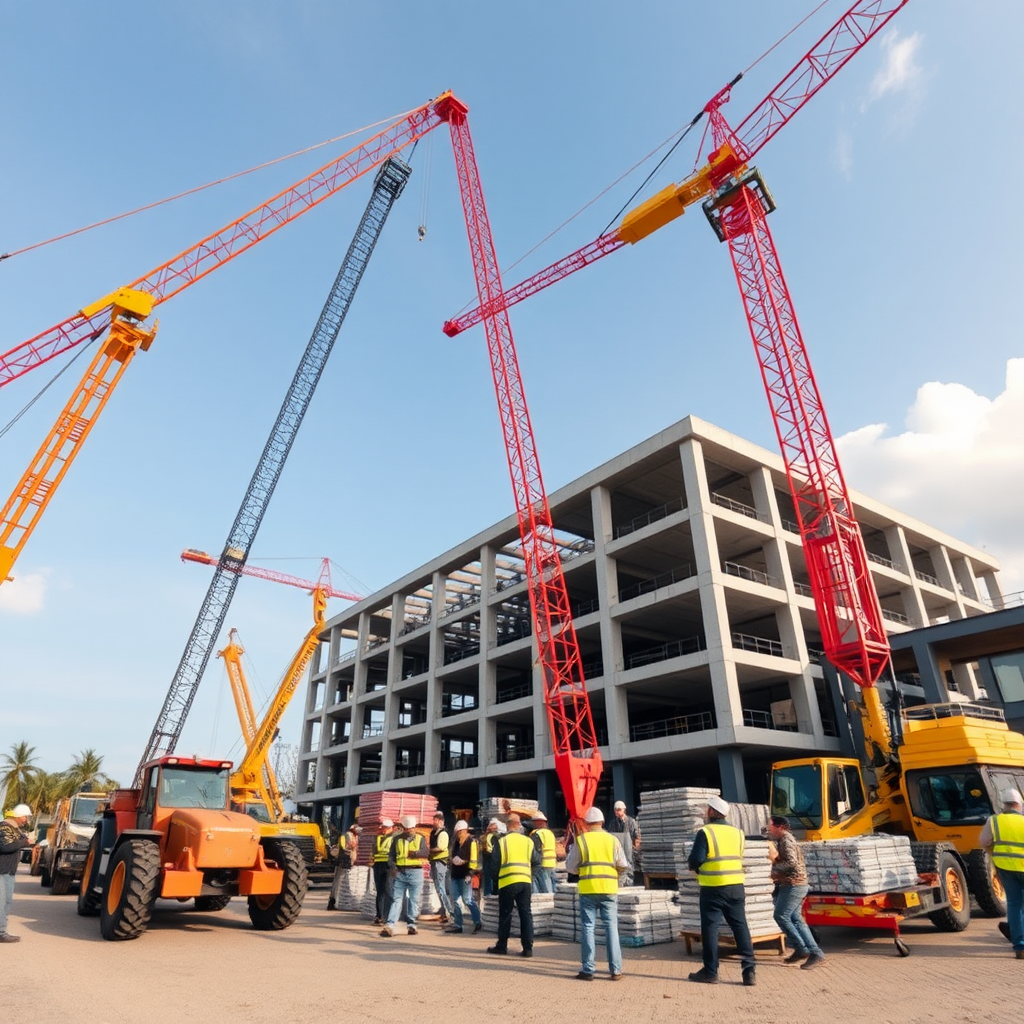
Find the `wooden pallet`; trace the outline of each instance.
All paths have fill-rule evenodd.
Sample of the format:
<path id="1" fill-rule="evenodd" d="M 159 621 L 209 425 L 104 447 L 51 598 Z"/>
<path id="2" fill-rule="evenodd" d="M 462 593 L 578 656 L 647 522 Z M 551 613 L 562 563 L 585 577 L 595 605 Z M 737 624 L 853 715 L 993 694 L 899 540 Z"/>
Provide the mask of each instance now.
<path id="1" fill-rule="evenodd" d="M 785 936 L 782 932 L 769 935 L 752 937 L 752 943 L 756 953 L 760 946 L 770 951 L 775 951 L 780 956 L 786 956 L 786 945 Z M 726 955 L 735 952 L 736 946 L 735 940 L 731 932 L 726 928 L 719 933 L 719 946 L 721 950 L 728 951 Z M 701 941 L 701 932 L 683 930 L 678 934 L 685 942 L 687 955 L 691 955 L 694 944 L 700 945 Z"/>

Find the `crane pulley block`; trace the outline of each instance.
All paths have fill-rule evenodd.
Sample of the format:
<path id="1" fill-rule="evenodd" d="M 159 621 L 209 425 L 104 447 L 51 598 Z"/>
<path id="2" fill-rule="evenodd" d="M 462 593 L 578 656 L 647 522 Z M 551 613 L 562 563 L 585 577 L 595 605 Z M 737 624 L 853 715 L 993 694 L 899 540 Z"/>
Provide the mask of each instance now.
<path id="1" fill-rule="evenodd" d="M 758 169 L 754 166 L 737 178 L 731 179 L 702 205 L 706 217 L 720 242 L 726 241 L 727 237 L 722 221 L 722 214 L 729 209 L 738 201 L 743 190 L 746 189 L 754 196 L 766 215 L 775 211 L 776 205 L 773 196 L 765 184 Z"/>

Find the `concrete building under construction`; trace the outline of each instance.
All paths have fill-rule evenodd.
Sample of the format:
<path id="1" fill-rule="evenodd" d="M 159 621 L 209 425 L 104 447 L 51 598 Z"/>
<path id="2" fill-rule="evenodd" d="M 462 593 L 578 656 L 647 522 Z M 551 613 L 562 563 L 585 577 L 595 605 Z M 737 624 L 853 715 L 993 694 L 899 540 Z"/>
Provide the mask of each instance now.
<path id="1" fill-rule="evenodd" d="M 770 763 L 785 757 L 840 753 L 841 722 L 821 665 L 821 643 L 793 506 L 781 457 L 690 416 L 549 495 L 605 770 L 598 805 L 623 797 L 633 810 L 641 788 L 714 784 L 733 800 L 765 800 Z M 517 523 L 514 514 L 331 619 L 309 678 L 300 751 L 298 798 L 338 820 L 350 818 L 360 794 L 382 788 L 431 791 L 445 807 L 469 807 L 491 795 L 536 799 L 558 825 L 564 821 L 564 803 L 555 777 Z M 982 614 L 1003 603 L 992 557 L 867 497 L 852 494 L 885 618 L 894 633 Z M 963 677 L 961 691 L 976 696 L 977 681 Z"/>

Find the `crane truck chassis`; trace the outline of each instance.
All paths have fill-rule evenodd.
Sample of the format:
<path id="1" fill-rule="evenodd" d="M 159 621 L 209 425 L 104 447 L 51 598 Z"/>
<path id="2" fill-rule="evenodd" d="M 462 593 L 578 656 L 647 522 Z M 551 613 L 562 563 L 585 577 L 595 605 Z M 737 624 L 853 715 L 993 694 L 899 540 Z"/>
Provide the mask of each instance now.
<path id="1" fill-rule="evenodd" d="M 195 899 L 196 910 L 211 912 L 223 909 L 233 896 L 247 896 L 250 921 L 258 930 L 281 930 L 292 924 L 299 915 L 307 886 L 307 871 L 302 857 L 294 842 L 261 838 L 258 825 L 251 817 L 229 810 L 231 762 L 172 756 L 159 757 L 143 766 L 141 789 L 115 790 L 89 844 L 77 906 L 80 916 L 99 916 L 102 937 L 113 941 L 137 938 L 147 927 L 157 898 Z"/>

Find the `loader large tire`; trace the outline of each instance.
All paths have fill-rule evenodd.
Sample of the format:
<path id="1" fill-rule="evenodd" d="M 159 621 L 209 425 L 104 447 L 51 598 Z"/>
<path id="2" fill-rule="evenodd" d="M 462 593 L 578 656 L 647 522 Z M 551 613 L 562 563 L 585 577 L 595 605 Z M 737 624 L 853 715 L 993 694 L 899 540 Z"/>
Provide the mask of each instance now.
<path id="1" fill-rule="evenodd" d="M 93 889 L 96 882 L 101 856 L 99 831 L 91 839 L 83 871 L 77 902 L 77 913 L 81 916 L 93 917 L 99 915 L 102 896 Z"/>
<path id="2" fill-rule="evenodd" d="M 970 899 L 965 874 L 957 857 L 949 850 L 939 850 L 937 860 L 937 871 L 944 896 L 949 905 L 928 915 L 930 919 L 940 931 L 951 932 L 961 932 L 970 924 Z"/>
<path id="3" fill-rule="evenodd" d="M 128 840 L 120 845 L 113 853 L 108 869 L 101 906 L 100 930 L 103 938 L 114 941 L 134 939 L 143 933 L 148 925 L 158 890 L 160 865 L 158 847 L 148 840 Z"/>
<path id="4" fill-rule="evenodd" d="M 280 893 L 271 895 L 254 895 L 248 897 L 248 912 L 253 926 L 259 930 L 281 930 L 290 926 L 299 915 L 308 885 L 306 866 L 301 853 L 295 843 L 277 840 L 268 840 L 263 844 L 267 859 L 275 862 L 284 872 Z"/>
<path id="5" fill-rule="evenodd" d="M 224 909 L 229 903 L 231 899 L 231 895 L 215 895 L 211 896 L 199 896 L 195 898 L 194 910 L 202 912 L 218 912 Z"/>
<path id="6" fill-rule="evenodd" d="M 987 850 L 971 850 L 967 857 L 967 874 L 970 891 L 977 901 L 981 910 L 987 917 L 1004 917 L 1007 911 L 1006 897 L 1000 880 Z"/>

